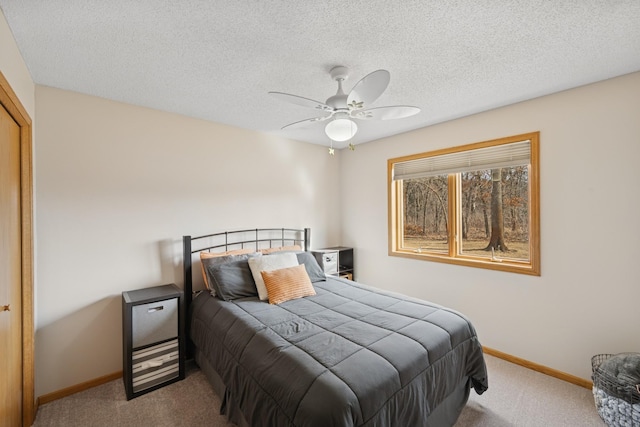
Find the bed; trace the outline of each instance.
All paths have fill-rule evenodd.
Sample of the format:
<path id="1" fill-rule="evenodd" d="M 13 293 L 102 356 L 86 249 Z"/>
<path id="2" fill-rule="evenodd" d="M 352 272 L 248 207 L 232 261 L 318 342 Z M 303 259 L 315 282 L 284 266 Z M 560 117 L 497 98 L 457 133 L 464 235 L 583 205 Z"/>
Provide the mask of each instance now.
<path id="1" fill-rule="evenodd" d="M 438 305 L 337 277 L 325 276 L 309 252 L 310 229 L 254 229 L 183 238 L 185 290 L 189 321 L 187 327 L 191 354 L 222 400 L 220 411 L 238 426 L 448 426 L 454 425 L 472 389 L 480 395 L 489 387 L 482 349 L 473 326 L 462 314 Z M 308 277 L 312 294 L 274 304 L 261 299 L 260 286 L 253 282 L 244 262 L 251 265 L 287 258 L 291 262 L 292 255 L 298 259 L 299 265 L 261 273 L 271 297 L 287 279 L 280 279 L 284 273 Z M 223 252 L 233 263 L 226 261 L 213 268 L 203 257 L 202 266 L 197 266 L 199 253 Z M 217 296 L 206 290 L 193 295 L 195 278 L 202 275 Z M 234 281 L 231 292 L 222 285 L 230 276 Z M 264 255 L 253 254 L 264 250 Z"/>

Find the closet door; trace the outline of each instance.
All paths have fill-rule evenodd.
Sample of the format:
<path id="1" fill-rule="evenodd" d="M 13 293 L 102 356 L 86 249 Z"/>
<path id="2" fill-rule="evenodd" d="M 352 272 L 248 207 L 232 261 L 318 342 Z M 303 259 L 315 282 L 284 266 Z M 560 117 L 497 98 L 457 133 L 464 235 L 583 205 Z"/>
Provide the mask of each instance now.
<path id="1" fill-rule="evenodd" d="M 22 275 L 21 210 L 20 127 L 0 104 L 0 244 L 2 248 L 0 252 L 0 354 L 0 377 L 0 426 L 21 426 L 23 421 L 22 406 L 23 393 L 22 384 L 23 377 L 22 330 Z"/>

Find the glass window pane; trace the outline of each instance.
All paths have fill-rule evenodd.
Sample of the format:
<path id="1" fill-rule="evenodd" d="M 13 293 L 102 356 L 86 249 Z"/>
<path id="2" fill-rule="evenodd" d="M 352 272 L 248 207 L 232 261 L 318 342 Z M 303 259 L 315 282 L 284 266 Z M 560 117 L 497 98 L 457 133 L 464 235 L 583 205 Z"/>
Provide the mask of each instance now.
<path id="1" fill-rule="evenodd" d="M 448 179 L 446 174 L 427 178 L 406 179 L 402 181 L 404 198 L 403 203 L 403 238 L 401 244 L 402 249 L 412 249 L 418 252 L 431 252 L 448 253 L 448 231 L 449 227 L 448 220 L 449 216 L 448 207 Z"/>
<path id="2" fill-rule="evenodd" d="M 460 173 L 461 187 L 461 225 L 460 254 L 468 256 L 529 261 L 530 257 L 529 230 L 529 175 L 527 166 L 519 166 L 499 169 Z"/>

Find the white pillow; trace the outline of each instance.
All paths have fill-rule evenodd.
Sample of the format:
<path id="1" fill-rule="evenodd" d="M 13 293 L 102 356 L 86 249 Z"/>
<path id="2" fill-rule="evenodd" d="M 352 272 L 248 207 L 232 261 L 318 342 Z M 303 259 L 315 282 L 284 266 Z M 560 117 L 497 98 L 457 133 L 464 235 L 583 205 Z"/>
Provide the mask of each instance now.
<path id="1" fill-rule="evenodd" d="M 257 288 L 260 300 L 268 300 L 268 294 L 267 289 L 261 274 L 261 271 L 269 271 L 278 270 L 284 268 L 294 267 L 299 265 L 298 259 L 295 253 L 291 252 L 280 253 L 269 255 L 264 255 L 260 257 L 252 258 L 248 259 L 249 266 Z"/>

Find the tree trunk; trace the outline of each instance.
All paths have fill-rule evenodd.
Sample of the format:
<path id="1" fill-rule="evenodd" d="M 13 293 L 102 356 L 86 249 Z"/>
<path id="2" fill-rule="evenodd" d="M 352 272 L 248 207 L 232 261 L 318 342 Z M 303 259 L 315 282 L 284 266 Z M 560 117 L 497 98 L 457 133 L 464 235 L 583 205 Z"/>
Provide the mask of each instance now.
<path id="1" fill-rule="evenodd" d="M 423 219 L 422 229 L 424 237 L 425 236 L 427 236 L 427 220 L 429 196 L 429 192 L 428 191 L 424 191 L 424 198 Z"/>
<path id="2" fill-rule="evenodd" d="M 462 210 L 462 237 L 464 240 L 468 239 L 468 229 L 469 217 L 471 216 L 473 209 L 472 210 L 473 196 L 473 189 L 469 188 L 467 192 L 467 196 L 465 205 Z"/>
<path id="3" fill-rule="evenodd" d="M 464 240 L 468 239 L 468 214 L 463 214 L 462 223 L 462 237 Z"/>
<path id="4" fill-rule="evenodd" d="M 490 235 L 490 229 L 489 222 L 488 218 L 487 207 L 485 203 L 483 203 L 483 214 L 484 222 L 485 236 L 487 239 Z"/>
<path id="5" fill-rule="evenodd" d="M 491 212 L 491 235 L 489 245 L 484 249 L 488 251 L 492 250 L 506 252 L 508 249 L 504 241 L 504 224 L 503 217 L 501 169 L 493 169 L 492 174 Z"/>
<path id="6" fill-rule="evenodd" d="M 444 202 L 436 190 L 431 187 L 432 186 L 427 185 L 427 189 L 428 189 L 435 195 L 438 202 L 441 208 L 445 224 L 445 229 L 448 234 L 448 224 L 447 215 L 448 209 Z M 439 234 L 440 226 L 440 213 L 438 209 L 435 209 L 434 226 L 434 231 Z"/>

